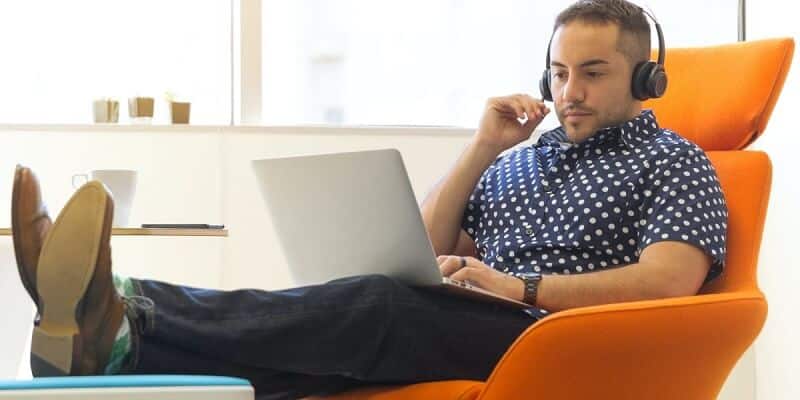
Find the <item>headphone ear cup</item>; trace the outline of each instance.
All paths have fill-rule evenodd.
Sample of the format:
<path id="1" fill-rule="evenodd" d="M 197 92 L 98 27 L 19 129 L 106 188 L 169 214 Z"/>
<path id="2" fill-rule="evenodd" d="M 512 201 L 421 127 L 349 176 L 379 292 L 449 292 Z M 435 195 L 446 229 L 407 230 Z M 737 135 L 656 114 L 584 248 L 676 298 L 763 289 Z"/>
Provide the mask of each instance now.
<path id="1" fill-rule="evenodd" d="M 651 61 L 639 63 L 634 70 L 632 81 L 632 93 L 635 98 L 643 101 L 652 98 L 659 98 L 665 93 L 668 81 L 666 73 L 664 69 L 660 64 Z"/>
<path id="2" fill-rule="evenodd" d="M 539 87 L 541 95 L 543 100 L 552 102 L 553 100 L 552 94 L 550 88 L 551 87 L 550 80 L 550 70 L 546 69 L 544 72 L 542 77 L 539 83 Z"/>
<path id="3" fill-rule="evenodd" d="M 640 62 L 635 67 L 632 76 L 631 89 L 634 98 L 644 101 L 650 98 L 648 87 L 649 86 L 648 82 L 654 67 L 659 65 L 648 60 L 648 62 Z"/>
<path id="4" fill-rule="evenodd" d="M 658 98 L 663 96 L 667 88 L 668 82 L 667 75 L 662 65 L 656 64 L 649 76 L 647 84 L 648 84 L 648 90 L 650 98 Z"/>

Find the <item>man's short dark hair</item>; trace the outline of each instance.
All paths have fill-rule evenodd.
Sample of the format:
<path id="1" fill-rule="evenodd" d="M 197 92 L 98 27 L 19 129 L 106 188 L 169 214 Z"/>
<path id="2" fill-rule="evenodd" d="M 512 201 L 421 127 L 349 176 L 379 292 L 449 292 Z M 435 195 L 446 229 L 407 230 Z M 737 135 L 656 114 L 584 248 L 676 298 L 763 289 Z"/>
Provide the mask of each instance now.
<path id="1" fill-rule="evenodd" d="M 641 8 L 625 0 L 579 0 L 563 11 L 556 17 L 553 33 L 560 27 L 576 20 L 591 24 L 607 24 L 612 23 L 618 25 L 620 33 L 617 42 L 617 48 L 628 60 L 634 67 L 637 63 L 649 60 L 650 56 L 650 26 Z"/>

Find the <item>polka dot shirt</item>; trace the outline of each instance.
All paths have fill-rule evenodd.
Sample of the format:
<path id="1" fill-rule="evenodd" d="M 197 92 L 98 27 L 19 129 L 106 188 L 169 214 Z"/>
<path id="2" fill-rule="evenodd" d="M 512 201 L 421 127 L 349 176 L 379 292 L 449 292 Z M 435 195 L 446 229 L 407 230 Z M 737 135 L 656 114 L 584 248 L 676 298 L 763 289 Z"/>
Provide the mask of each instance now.
<path id="1" fill-rule="evenodd" d="M 483 174 L 469 198 L 462 223 L 463 228 L 475 242 L 482 260 L 491 267 L 510 274 L 538 273 L 547 274 L 569 274 L 586 273 L 637 262 L 642 251 L 649 245 L 662 241 L 678 241 L 696 246 L 712 257 L 713 263 L 705 281 L 715 278 L 723 269 L 726 249 L 727 209 L 715 170 L 699 147 L 673 132 L 659 127 L 651 110 L 645 110 L 639 116 L 618 126 L 603 129 L 579 144 L 568 143 L 563 127 L 544 133 L 535 145 L 517 148 L 499 157 Z"/>

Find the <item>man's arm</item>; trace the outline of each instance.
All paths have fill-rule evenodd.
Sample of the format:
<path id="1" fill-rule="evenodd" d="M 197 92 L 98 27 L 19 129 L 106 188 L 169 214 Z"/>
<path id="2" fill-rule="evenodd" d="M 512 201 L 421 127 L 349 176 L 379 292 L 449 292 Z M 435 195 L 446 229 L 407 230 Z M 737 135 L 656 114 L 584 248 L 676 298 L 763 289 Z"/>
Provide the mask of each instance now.
<path id="1" fill-rule="evenodd" d="M 423 219 L 436 255 L 451 254 L 473 256 L 475 244 L 461 227 L 461 222 L 468 199 L 483 173 L 492 163 L 500 153 L 529 138 L 533 132 L 549 111 L 542 101 L 520 94 L 512 96 L 493 98 L 488 101 L 477 132 L 452 169 L 438 185 L 429 193 L 421 207 Z M 524 124 L 517 119 L 527 117 Z"/>
<path id="2" fill-rule="evenodd" d="M 641 208 L 644 222 L 640 224 L 637 240 L 642 249 L 638 263 L 616 269 L 583 275 L 543 277 L 537 295 L 537 305 L 545 309 L 555 311 L 576 307 L 607 303 L 695 295 L 707 277 L 715 259 L 721 263 L 724 258 L 727 217 L 725 202 L 715 170 L 701 149 L 691 146 L 684 146 L 680 150 L 661 162 L 662 167 L 645 174 L 645 188 L 649 187 L 652 193 L 661 192 L 671 185 L 673 191 L 663 196 L 646 196 Z M 673 189 L 681 186 L 680 192 Z"/>
<path id="3" fill-rule="evenodd" d="M 685 243 L 666 241 L 652 244 L 643 250 L 638 263 L 614 269 L 577 275 L 545 275 L 539 285 L 536 306 L 552 312 L 578 307 L 611 303 L 694 295 L 702 285 L 711 264 L 711 258 L 698 248 Z"/>
<path id="4" fill-rule="evenodd" d="M 468 256 L 475 256 L 475 244 L 461 227 L 461 221 L 469 197 L 484 170 L 488 168 L 498 155 L 495 151 L 473 140 L 459 158 L 455 165 L 440 183 L 436 185 L 423 202 L 421 210 L 424 222 L 432 242 L 434 250 L 436 255 L 453 254 Z"/>
<path id="5" fill-rule="evenodd" d="M 652 244 L 643 250 L 639 262 L 609 270 L 572 275 L 544 275 L 538 289 L 536 307 L 554 312 L 572 308 L 612 303 L 645 300 L 694 295 L 702 285 L 711 264 L 711 258 L 699 248 L 689 244 L 672 241 L 665 241 Z M 456 280 L 469 281 L 484 289 L 522 301 L 524 297 L 524 284 L 517 278 L 494 269 L 473 258 L 467 259 L 467 265 L 462 268 L 459 257 L 445 256 L 439 258 L 439 266 L 442 274 Z"/>

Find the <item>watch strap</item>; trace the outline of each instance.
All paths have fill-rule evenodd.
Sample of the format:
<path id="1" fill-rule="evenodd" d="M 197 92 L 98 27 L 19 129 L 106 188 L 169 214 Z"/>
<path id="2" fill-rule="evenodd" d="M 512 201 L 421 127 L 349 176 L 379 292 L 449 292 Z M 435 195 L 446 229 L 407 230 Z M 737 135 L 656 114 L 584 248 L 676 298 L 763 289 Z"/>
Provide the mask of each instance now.
<path id="1" fill-rule="evenodd" d="M 542 278 L 541 274 L 531 273 L 527 273 L 525 274 L 521 274 L 517 276 L 524 284 L 524 293 L 523 302 L 535 306 L 537 302 L 538 288 L 540 282 Z"/>

